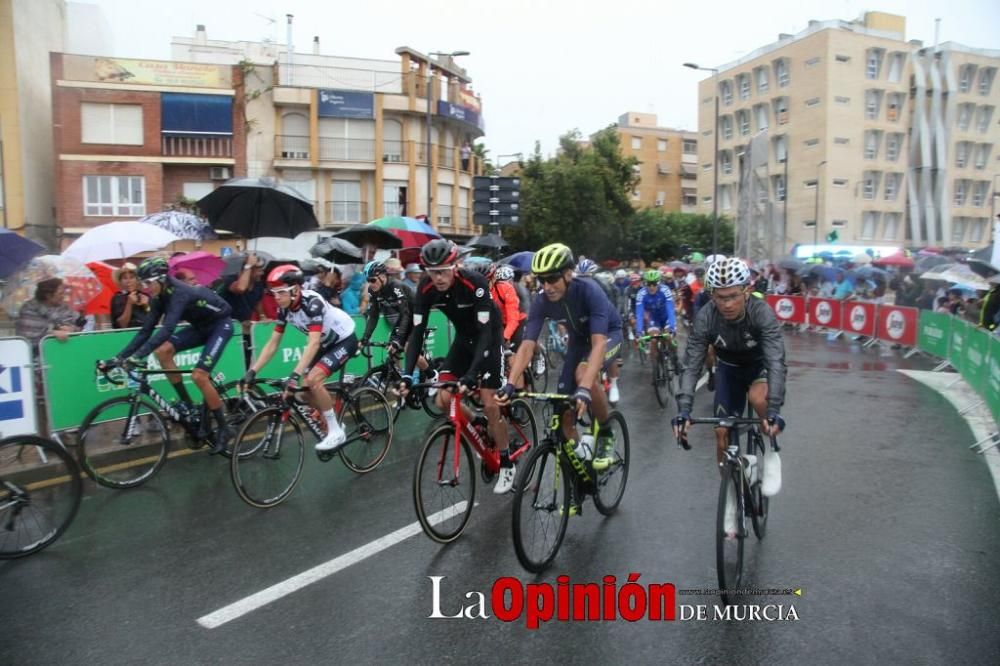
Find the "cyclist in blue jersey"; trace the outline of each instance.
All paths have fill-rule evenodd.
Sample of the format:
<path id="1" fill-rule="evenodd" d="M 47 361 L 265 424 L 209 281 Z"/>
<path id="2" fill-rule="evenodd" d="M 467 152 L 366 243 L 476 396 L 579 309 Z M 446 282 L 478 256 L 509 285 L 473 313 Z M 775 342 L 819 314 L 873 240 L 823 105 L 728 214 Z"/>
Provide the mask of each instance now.
<path id="1" fill-rule="evenodd" d="M 649 335 L 657 335 L 666 327 L 672 336 L 676 331 L 676 324 L 673 295 L 667 286 L 661 285 L 661 273 L 653 268 L 644 273 L 645 289 L 639 296 L 636 303 L 636 323 L 637 335 L 642 336 L 645 330 Z M 657 356 L 659 340 L 653 339 L 649 347 L 651 367 L 655 367 L 655 361 Z"/>
<path id="2" fill-rule="evenodd" d="M 530 362 L 545 318 L 565 323 L 569 338 L 564 364 L 557 386 L 558 393 L 573 395 L 577 408 L 575 416 L 579 419 L 590 406 L 599 425 L 597 444 L 592 464 L 594 469 L 600 471 L 610 467 L 614 435 L 606 426 L 609 416 L 609 403 L 600 379 L 601 372 L 616 363 L 622 342 L 622 323 L 617 311 L 601 288 L 593 280 L 576 278 L 573 269 L 575 264 L 571 249 L 559 243 L 547 246 L 536 252 L 532 260 L 532 270 L 543 285 L 543 293 L 535 298 L 531 306 L 521 346 L 511 364 L 507 383 L 498 393 L 498 399 L 508 401 L 522 381 L 523 373 Z M 562 420 L 563 433 L 570 441 L 577 441 L 576 422 L 572 411 L 567 411 Z"/>
<path id="3" fill-rule="evenodd" d="M 168 274 L 169 267 L 165 258 L 155 257 L 141 262 L 136 275 L 151 296 L 150 311 L 145 323 L 132 340 L 114 359 L 102 362 L 106 366 L 142 366 L 145 357 L 154 352 L 164 370 L 177 370 L 173 358 L 176 352 L 200 346 L 204 347 L 191 375 L 192 380 L 203 395 L 207 406 L 217 420 L 218 428 L 210 453 L 217 454 L 225 451 L 227 442 L 236 434 L 227 425 L 222 400 L 212 384 L 210 374 L 233 333 L 230 305 L 213 291 L 205 287 L 190 285 Z M 167 374 L 168 378 L 188 410 L 191 410 L 191 400 L 179 374 Z M 183 320 L 191 326 L 178 332 L 174 331 Z M 161 328 L 154 335 L 153 330 L 163 316 Z"/>

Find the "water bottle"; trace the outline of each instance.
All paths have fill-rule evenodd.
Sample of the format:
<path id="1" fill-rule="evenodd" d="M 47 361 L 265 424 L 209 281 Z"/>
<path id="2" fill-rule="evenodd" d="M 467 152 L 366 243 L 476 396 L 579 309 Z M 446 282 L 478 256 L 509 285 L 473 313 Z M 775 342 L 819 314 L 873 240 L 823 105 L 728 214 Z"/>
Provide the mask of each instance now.
<path id="1" fill-rule="evenodd" d="M 746 461 L 746 471 L 749 482 L 751 485 L 757 481 L 758 473 L 758 468 L 756 456 L 752 454 L 746 454 L 744 457 Z"/>
<path id="2" fill-rule="evenodd" d="M 591 459 L 594 448 L 595 438 L 590 432 L 582 436 L 576 446 L 575 451 L 576 456 L 582 461 L 589 460 Z"/>

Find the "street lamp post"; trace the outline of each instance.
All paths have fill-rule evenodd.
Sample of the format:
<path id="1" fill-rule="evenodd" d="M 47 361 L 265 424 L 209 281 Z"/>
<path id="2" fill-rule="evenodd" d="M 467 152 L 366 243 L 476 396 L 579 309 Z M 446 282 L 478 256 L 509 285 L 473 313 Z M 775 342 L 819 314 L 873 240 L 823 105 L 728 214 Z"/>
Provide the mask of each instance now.
<path id="1" fill-rule="evenodd" d="M 469 51 L 459 51 L 447 52 L 428 52 L 428 74 L 426 90 L 426 154 L 427 198 L 427 208 L 426 212 L 427 222 L 433 226 L 434 215 L 432 209 L 433 198 L 432 193 L 432 149 L 431 139 L 432 123 L 432 110 L 431 87 L 433 80 L 433 66 L 430 59 L 431 56 L 438 56 L 453 57 L 470 55 Z"/>
<path id="2" fill-rule="evenodd" d="M 817 165 L 817 174 L 815 200 L 814 211 L 814 255 L 818 244 L 819 220 L 819 205 L 820 183 L 820 169 L 828 162 L 824 160 Z M 788 185 L 786 182 L 786 198 L 788 193 Z"/>
<path id="3" fill-rule="evenodd" d="M 718 68 L 701 67 L 695 63 L 687 62 L 682 66 L 701 71 L 709 71 L 713 73 L 714 104 L 714 122 L 713 189 L 713 239 L 712 254 L 718 254 L 718 229 L 719 225 L 718 208 L 718 178 L 719 168 L 718 164 L 719 158 L 719 113 Z"/>

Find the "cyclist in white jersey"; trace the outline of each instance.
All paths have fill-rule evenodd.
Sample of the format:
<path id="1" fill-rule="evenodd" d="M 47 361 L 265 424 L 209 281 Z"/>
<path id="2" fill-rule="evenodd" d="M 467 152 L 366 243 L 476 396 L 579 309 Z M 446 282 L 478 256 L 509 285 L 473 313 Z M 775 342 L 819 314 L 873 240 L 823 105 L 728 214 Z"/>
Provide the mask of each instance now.
<path id="1" fill-rule="evenodd" d="M 304 385 L 309 388 L 306 399 L 324 415 L 328 428 L 328 435 L 315 445 L 316 451 L 333 452 L 345 443 L 346 434 L 335 413 L 331 397 L 323 384 L 327 378 L 342 367 L 358 350 L 354 320 L 342 310 L 332 305 L 316 292 L 303 288 L 304 275 L 298 267 L 289 264 L 276 267 L 268 274 L 267 285 L 279 308 L 274 331 L 258 357 L 244 377 L 244 382 L 251 383 L 258 371 L 268 363 L 277 349 L 288 323 L 309 336 L 305 350 L 286 384 L 286 395 L 296 391 Z"/>

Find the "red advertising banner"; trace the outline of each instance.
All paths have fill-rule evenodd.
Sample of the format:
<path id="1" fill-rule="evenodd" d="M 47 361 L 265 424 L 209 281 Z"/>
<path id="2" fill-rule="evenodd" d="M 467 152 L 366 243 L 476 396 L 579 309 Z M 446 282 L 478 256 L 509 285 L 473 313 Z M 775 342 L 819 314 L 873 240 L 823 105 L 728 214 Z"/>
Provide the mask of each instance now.
<path id="1" fill-rule="evenodd" d="M 806 302 L 803 296 L 767 295 L 767 301 L 774 311 L 779 321 L 783 323 L 797 323 L 802 324 L 806 323 Z"/>
<path id="2" fill-rule="evenodd" d="M 846 332 L 873 338 L 876 330 L 876 307 L 874 303 L 847 301 L 843 303 L 841 328 Z"/>
<path id="3" fill-rule="evenodd" d="M 822 298 L 809 298 L 807 304 L 809 323 L 812 325 L 830 329 L 841 329 L 842 302 L 838 300 Z"/>
<path id="4" fill-rule="evenodd" d="M 890 306 L 880 306 L 878 312 L 876 337 L 881 340 L 892 343 L 907 346 L 915 346 L 917 342 L 919 314 L 918 308 Z"/>

